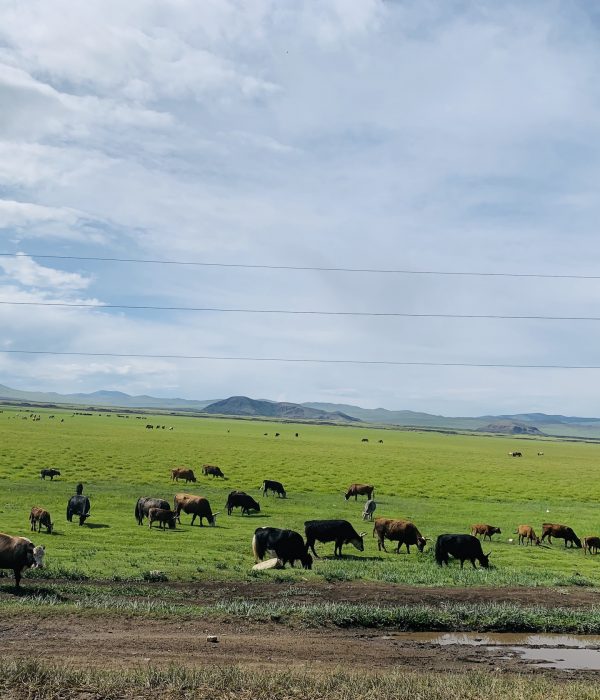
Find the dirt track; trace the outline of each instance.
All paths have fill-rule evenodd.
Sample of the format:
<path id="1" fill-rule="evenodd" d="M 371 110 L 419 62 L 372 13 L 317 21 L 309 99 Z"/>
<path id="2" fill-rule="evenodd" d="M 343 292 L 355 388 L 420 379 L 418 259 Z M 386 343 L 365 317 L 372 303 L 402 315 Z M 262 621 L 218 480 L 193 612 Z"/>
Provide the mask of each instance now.
<path id="1" fill-rule="evenodd" d="M 396 635 L 388 631 L 356 629 L 296 629 L 272 622 L 203 619 L 171 621 L 128 617 L 110 612 L 100 617 L 70 612 L 63 615 L 25 612 L 0 618 L 0 633 L 4 660 L 38 657 L 79 667 L 96 667 L 108 669 L 133 668 L 147 665 L 166 666 L 172 664 L 195 666 L 237 664 L 278 668 L 311 666 L 323 669 L 342 667 L 348 669 L 360 668 L 371 671 L 397 669 L 437 671 L 462 671 L 476 668 L 526 672 L 540 671 L 534 663 L 523 661 L 509 650 L 458 645 L 440 646 L 418 635 Z M 180 584 L 173 586 L 180 591 L 182 601 L 200 604 L 236 599 L 314 603 L 329 601 L 380 604 L 442 604 L 446 602 L 507 602 L 583 608 L 598 602 L 598 594 L 584 589 L 553 590 L 531 589 L 429 589 L 359 582 L 302 586 L 259 582 L 241 583 Z M 219 643 L 208 643 L 207 635 L 218 634 Z M 545 670 L 542 672 L 564 676 L 564 672 Z M 11 594 L 4 591 L 0 600 Z"/>

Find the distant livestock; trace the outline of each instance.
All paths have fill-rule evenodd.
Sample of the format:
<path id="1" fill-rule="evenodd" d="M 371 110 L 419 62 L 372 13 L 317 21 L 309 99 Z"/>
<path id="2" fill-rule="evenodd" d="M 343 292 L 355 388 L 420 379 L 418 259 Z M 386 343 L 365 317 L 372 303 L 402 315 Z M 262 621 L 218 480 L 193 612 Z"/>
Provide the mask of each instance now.
<path id="1" fill-rule="evenodd" d="M 518 536 L 519 545 L 523 544 L 530 545 L 540 545 L 540 540 L 531 526 L 527 525 L 519 525 L 517 531 L 513 534 L 517 534 Z"/>
<path id="2" fill-rule="evenodd" d="M 365 533 L 357 533 L 351 524 L 345 520 L 313 520 L 305 522 L 305 529 L 307 549 L 312 550 L 314 556 L 318 558 L 314 546 L 317 541 L 323 543 L 334 542 L 334 557 L 342 557 L 342 546 L 345 544 L 351 544 L 360 551 L 364 551 L 364 545 L 363 540 Z"/>
<path id="3" fill-rule="evenodd" d="M 538 452 L 537 455 L 539 456 L 543 456 L 544 454 L 544 452 Z"/>
<path id="4" fill-rule="evenodd" d="M 368 500 L 372 499 L 374 495 L 374 486 L 365 484 L 352 484 L 348 489 L 344 496 L 346 501 L 354 495 L 356 502 L 358 495 L 366 495 Z"/>
<path id="5" fill-rule="evenodd" d="M 363 438 L 362 437 L 361 442 L 366 443 L 370 442 L 368 438 Z"/>
<path id="6" fill-rule="evenodd" d="M 295 531 L 270 527 L 260 527 L 255 530 L 252 542 L 253 551 L 256 561 L 262 561 L 267 553 L 273 553 L 284 567 L 288 561 L 293 568 L 295 561 L 299 561 L 304 569 L 311 569 L 313 560 L 301 535 Z"/>
<path id="7" fill-rule="evenodd" d="M 267 495 L 270 490 L 274 494 L 276 494 L 280 497 L 286 498 L 286 491 L 282 483 L 277 481 L 265 479 L 262 484 L 261 488 L 263 493 L 263 497 Z"/>
<path id="8" fill-rule="evenodd" d="M 210 526 L 216 526 L 216 517 L 220 512 L 213 513 L 209 502 L 206 498 L 189 494 L 181 493 L 175 495 L 174 500 L 174 510 L 178 519 L 181 512 L 192 515 L 191 525 L 193 526 L 194 520 L 198 517 L 200 526 L 203 526 L 203 519 L 206 518 Z"/>
<path id="9" fill-rule="evenodd" d="M 143 524 L 144 517 L 148 517 L 150 508 L 170 509 L 170 505 L 168 501 L 159 498 L 145 497 L 140 497 L 136 504 L 134 514 L 139 526 Z"/>
<path id="10" fill-rule="evenodd" d="M 492 535 L 497 534 L 501 534 L 501 529 L 497 527 L 486 524 L 481 523 L 479 524 L 475 524 L 470 526 L 470 531 L 471 535 L 475 535 L 479 536 L 483 535 L 483 541 L 487 536 L 491 542 Z"/>
<path id="11" fill-rule="evenodd" d="M 406 545 L 407 553 L 410 553 L 410 546 L 414 544 L 421 553 L 423 551 L 427 541 L 412 522 L 401 519 L 397 520 L 385 518 L 377 518 L 374 523 L 373 536 L 377 533 L 378 541 L 378 549 L 386 551 L 385 544 L 385 539 L 398 542 L 396 552 L 399 553 L 402 545 Z"/>
<path id="12" fill-rule="evenodd" d="M 584 538 L 583 543 L 583 548 L 584 556 L 589 550 L 590 554 L 597 554 L 600 547 L 600 537 L 594 536 L 589 536 Z"/>
<path id="13" fill-rule="evenodd" d="M 175 468 L 171 470 L 171 480 L 178 481 L 181 479 L 185 480 L 186 483 L 191 482 L 196 482 L 197 480 L 192 469 L 182 468 Z"/>
<path id="14" fill-rule="evenodd" d="M 252 511 L 260 512 L 260 504 L 245 492 L 241 491 L 234 491 L 236 490 L 230 492 L 225 507 L 227 510 L 228 515 L 231 515 L 234 508 L 241 507 L 241 515 L 249 515 L 251 510 Z"/>
<path id="15" fill-rule="evenodd" d="M 28 539 L 24 537 L 12 536 L 6 534 L 0 533 L 0 569 L 9 569 L 13 570 L 15 579 L 15 585 L 18 589 L 20 585 L 22 570 L 26 568 L 43 568 L 43 560 L 45 552 L 45 546 L 36 546 Z"/>
<path id="16" fill-rule="evenodd" d="M 449 564 L 449 555 L 459 560 L 462 569 L 465 561 L 469 560 L 474 568 L 476 568 L 475 561 L 479 561 L 481 567 L 485 568 L 489 568 L 489 557 L 491 553 L 484 555 L 480 541 L 475 537 L 471 535 L 459 534 L 442 534 L 437 539 L 435 549 L 435 558 L 438 565 Z"/>
<path id="17" fill-rule="evenodd" d="M 211 475 L 213 478 L 217 477 L 225 479 L 225 476 L 221 469 L 217 466 L 206 464 L 202 465 L 202 474 L 206 476 Z"/>
<path id="18" fill-rule="evenodd" d="M 373 514 L 376 509 L 376 503 L 374 499 L 370 499 L 366 501 L 363 511 L 362 516 L 362 520 L 373 520 Z"/>
<path id="19" fill-rule="evenodd" d="M 378 444 L 382 444 L 385 442 L 381 439 L 379 439 L 378 442 Z"/>
<path id="20" fill-rule="evenodd" d="M 522 453 L 519 451 L 513 451 L 508 453 L 508 455 L 512 457 L 522 457 Z"/>
<path id="21" fill-rule="evenodd" d="M 51 481 L 52 481 L 55 476 L 60 476 L 61 474 L 60 470 L 54 469 L 42 469 L 40 473 L 41 479 L 45 480 L 47 476 L 48 477 L 49 477 Z"/>
<path id="22" fill-rule="evenodd" d="M 583 547 L 581 541 L 574 532 L 572 528 L 568 526 L 559 524 L 544 523 L 542 526 L 542 535 L 541 539 L 542 543 L 548 537 L 548 544 L 552 544 L 552 537 L 565 540 L 565 549 L 570 542 L 571 547 L 575 546 L 579 548 Z"/>
<path id="23" fill-rule="evenodd" d="M 31 530 L 35 532 L 37 527 L 37 531 L 40 532 L 43 525 L 46 529 L 48 534 L 51 534 L 53 525 L 52 525 L 50 513 L 45 509 L 37 507 L 32 507 L 29 518 L 31 525 Z"/>
<path id="24" fill-rule="evenodd" d="M 169 508 L 165 509 L 161 508 L 151 507 L 148 512 L 149 528 L 152 528 L 152 524 L 155 522 L 159 522 L 159 528 L 165 530 L 168 524 L 169 529 L 176 529 L 177 514 Z"/>
<path id="25" fill-rule="evenodd" d="M 80 495 L 76 495 L 71 497 L 68 503 L 66 516 L 68 521 L 71 523 L 74 515 L 79 516 L 79 524 L 80 526 L 84 525 L 86 519 L 90 517 L 90 501 L 86 496 Z"/>

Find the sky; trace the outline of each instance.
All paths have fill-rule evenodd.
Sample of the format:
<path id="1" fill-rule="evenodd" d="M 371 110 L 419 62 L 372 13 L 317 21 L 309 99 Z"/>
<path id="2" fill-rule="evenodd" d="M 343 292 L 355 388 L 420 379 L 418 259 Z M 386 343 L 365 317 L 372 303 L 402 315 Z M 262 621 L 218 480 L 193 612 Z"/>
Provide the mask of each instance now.
<path id="1" fill-rule="evenodd" d="M 461 314 L 597 316 L 600 280 L 454 276 L 175 265 L 47 258 L 43 255 L 276 266 L 598 275 L 600 203 L 600 15 L 591 2 L 339 0 L 168 0 L 0 0 L 0 254 L 0 271 L 0 303 L 0 342 L 0 383 L 26 390 L 73 392 L 108 390 L 202 399 L 240 395 L 290 401 L 320 401 L 458 415 L 535 411 L 598 416 L 600 370 L 333 364 L 29 354 L 5 351 L 360 360 L 438 363 L 600 365 L 600 322 L 578 321 L 322 316 L 102 308 L 109 305 Z M 13 302 L 86 303 L 88 308 L 17 304 Z"/>

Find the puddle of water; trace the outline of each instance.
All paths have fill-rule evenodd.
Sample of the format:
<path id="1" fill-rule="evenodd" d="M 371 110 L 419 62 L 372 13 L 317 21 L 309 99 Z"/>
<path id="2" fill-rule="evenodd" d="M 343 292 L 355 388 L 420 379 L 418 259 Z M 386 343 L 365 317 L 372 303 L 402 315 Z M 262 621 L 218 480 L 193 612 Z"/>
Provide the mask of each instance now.
<path id="1" fill-rule="evenodd" d="M 475 633 L 471 632 L 457 633 L 422 632 L 424 633 L 400 633 L 388 635 L 381 638 L 391 640 L 434 644 L 443 646 L 450 645 L 475 646 L 501 646 L 540 647 L 549 648 L 564 647 L 578 649 L 600 648 L 600 636 L 596 635 L 533 634 L 517 633 Z"/>
<path id="2" fill-rule="evenodd" d="M 520 647 L 511 647 L 511 650 L 519 654 L 520 658 L 526 661 L 536 661 L 538 667 L 565 670 L 592 670 L 596 671 L 600 670 L 600 651 L 592 649 L 578 648 L 561 649 L 544 647 L 542 648 Z"/>

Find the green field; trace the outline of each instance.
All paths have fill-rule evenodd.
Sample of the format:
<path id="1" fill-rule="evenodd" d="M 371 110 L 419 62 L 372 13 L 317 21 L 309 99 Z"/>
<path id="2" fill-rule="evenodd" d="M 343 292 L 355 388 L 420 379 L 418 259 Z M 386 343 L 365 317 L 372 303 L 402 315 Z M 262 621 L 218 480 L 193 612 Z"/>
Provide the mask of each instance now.
<path id="1" fill-rule="evenodd" d="M 72 411 L 38 411 L 42 420 L 32 422 L 27 411 L 7 408 L 0 415 L 0 532 L 29 536 L 28 514 L 33 504 L 47 508 L 54 518 L 55 533 L 31 535 L 35 543 L 47 544 L 47 568 L 40 575 L 66 578 L 142 579 L 158 569 L 170 580 L 244 579 L 253 575 L 276 577 L 281 580 L 316 579 L 336 580 L 367 579 L 423 585 L 600 585 L 600 557 L 584 556 L 581 550 L 565 550 L 560 540 L 550 548 L 524 548 L 508 541 L 518 524 L 527 523 L 539 531 L 544 520 L 570 524 L 580 537 L 600 533 L 600 446 L 586 443 L 377 429 L 170 416 L 118 418 L 116 414 L 72 415 Z M 377 516 L 412 518 L 425 536 L 433 539 L 442 532 L 466 532 L 472 522 L 487 522 L 503 528 L 491 545 L 493 568 L 488 571 L 459 570 L 458 563 L 440 570 L 434 563 L 431 544 L 424 553 L 399 554 L 378 552 L 371 525 L 361 523 L 363 500 L 345 502 L 342 491 L 354 480 L 376 484 Z M 312 573 L 291 569 L 252 574 L 251 538 L 255 527 L 266 525 L 302 530 L 305 519 L 348 518 L 359 531 L 368 530 L 363 554 L 348 545 L 343 562 L 332 559 L 333 545 L 316 545 L 324 559 L 316 561 Z M 248 517 L 221 512 L 215 528 L 189 526 L 190 517 L 182 514 L 182 526 L 174 531 L 149 530 L 136 524 L 133 512 L 138 496 L 172 497 L 179 490 L 208 496 L 214 510 L 222 511 L 229 489 L 245 490 L 262 502 L 262 513 Z M 66 502 L 80 480 L 92 503 L 92 516 L 87 526 L 65 522 Z M 284 482 L 289 499 L 261 498 L 258 488 L 264 477 Z M 196 471 L 198 483 L 178 486 L 169 481 L 173 466 L 189 466 Z M 199 467 L 206 462 L 219 465 L 228 478 L 225 482 L 201 476 Z M 40 468 L 58 467 L 63 475 L 52 482 L 39 479 Z M 173 426 L 174 430 L 145 430 L 146 423 Z M 524 452 L 520 460 L 506 456 L 513 448 Z"/>

